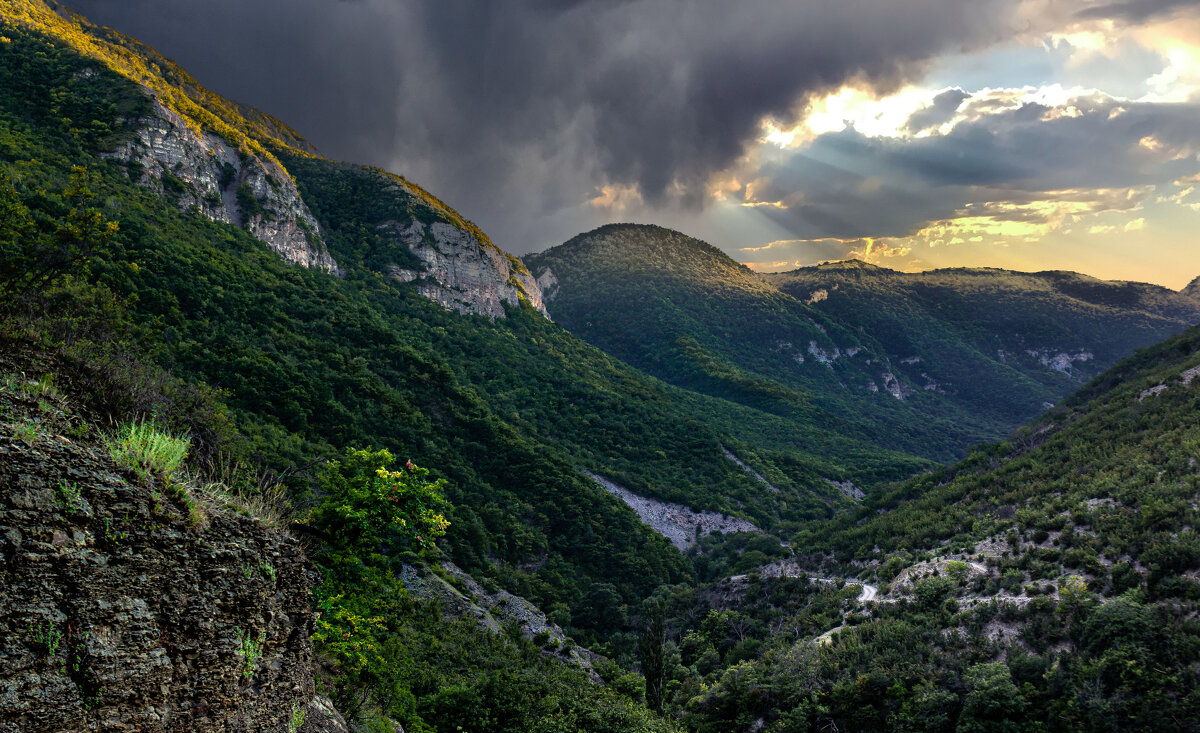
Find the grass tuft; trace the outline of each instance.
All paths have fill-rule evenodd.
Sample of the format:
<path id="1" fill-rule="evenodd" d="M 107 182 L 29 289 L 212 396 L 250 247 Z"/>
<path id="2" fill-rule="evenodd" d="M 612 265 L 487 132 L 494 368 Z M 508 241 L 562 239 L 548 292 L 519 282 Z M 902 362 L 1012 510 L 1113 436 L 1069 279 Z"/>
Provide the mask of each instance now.
<path id="1" fill-rule="evenodd" d="M 190 438 L 174 436 L 151 423 L 143 421 L 126 424 L 107 440 L 112 457 L 119 464 L 133 471 L 144 480 L 153 481 L 158 480 L 168 484 L 178 480 L 190 446 Z"/>
<path id="2" fill-rule="evenodd" d="M 198 503 L 192 498 L 184 471 L 184 465 L 190 445 L 190 437 L 173 435 L 150 422 L 143 421 L 126 424 L 106 440 L 111 455 L 118 464 L 134 472 L 141 480 L 154 486 L 161 485 L 176 503 L 186 511 L 189 525 L 199 528 L 205 524 L 206 518 Z"/>

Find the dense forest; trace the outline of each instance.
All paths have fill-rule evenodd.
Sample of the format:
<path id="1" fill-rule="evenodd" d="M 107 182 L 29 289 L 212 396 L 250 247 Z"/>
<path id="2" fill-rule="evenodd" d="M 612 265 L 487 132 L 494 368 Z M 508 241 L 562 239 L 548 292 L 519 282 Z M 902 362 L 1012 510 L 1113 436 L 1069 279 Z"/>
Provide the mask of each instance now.
<path id="1" fill-rule="evenodd" d="M 661 227 L 611 224 L 524 259 L 535 275 L 552 275 L 547 295 L 549 314 L 575 334 L 647 372 L 680 387 L 810 421 L 837 432 L 865 436 L 875 443 L 941 461 L 960 459 L 970 445 L 1000 439 L 1132 351 L 1152 344 L 1200 320 L 1200 307 L 1192 297 L 1150 284 L 1100 281 L 1073 273 L 1019 273 L 993 269 L 943 270 L 910 275 L 852 260 L 784 273 L 758 275 L 709 244 Z"/>
<path id="2" fill-rule="evenodd" d="M 497 318 L 452 311 L 422 295 L 423 263 L 395 231 L 441 223 L 500 253 L 475 226 L 416 184 L 376 169 L 326 161 L 281 122 L 218 98 L 149 48 L 34 0 L 6 3 L 0 34 L 0 282 L 5 395 L 29 393 L 28 378 L 56 385 L 80 414 L 79 441 L 139 423 L 187 445 L 180 476 L 224 489 L 302 537 L 322 579 L 315 589 L 318 678 L 340 711 L 365 730 L 394 719 L 410 731 L 1162 730 L 1196 725 L 1200 543 L 1196 537 L 1200 333 L 1191 330 L 1101 372 L 1099 368 L 1196 320 L 1200 305 L 1187 297 L 1060 276 L 954 274 L 893 299 L 890 275 L 846 267 L 833 280 L 761 279 L 705 245 L 659 229 L 600 230 L 637 239 L 635 259 L 626 238 L 572 262 L 568 249 L 595 245 L 595 234 L 525 262 L 534 276 L 553 270 L 548 319 L 524 296 Z M 188 181 L 183 164 L 155 169 L 118 154 L 162 108 L 235 152 L 242 172 L 221 172 L 215 195 Z M 645 497 L 753 522 L 756 531 L 701 534 L 681 552 L 590 476 L 591 472 Z M 256 235 L 290 216 L 279 204 L 291 184 L 314 219 L 302 238 L 337 267 L 298 267 Z M 536 634 L 515 622 L 480 624 L 483 597 L 506 593 L 530 602 L 544 622 Z M 994 323 L 962 305 L 995 297 L 997 287 L 1032 313 L 1022 350 L 1010 340 L 1023 322 Z M 2 415 L 5 431 L 36 443 L 40 402 L 21 396 L 22 413 Z M 1038 348 L 1093 349 L 1088 362 L 1049 369 Z M 1005 405 L 978 384 L 995 378 L 991 389 L 1024 396 Z M 943 467 L 972 443 L 1008 436 Z M 213 218 L 225 197 L 241 217 Z"/>

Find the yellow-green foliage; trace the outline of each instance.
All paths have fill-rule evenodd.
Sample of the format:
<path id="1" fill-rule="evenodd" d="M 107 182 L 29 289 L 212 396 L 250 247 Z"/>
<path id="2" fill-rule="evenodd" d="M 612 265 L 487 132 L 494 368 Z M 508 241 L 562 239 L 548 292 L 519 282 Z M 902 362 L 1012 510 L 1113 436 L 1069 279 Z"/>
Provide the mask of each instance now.
<path id="1" fill-rule="evenodd" d="M 170 484 L 178 479 L 190 446 L 190 438 L 172 435 L 151 423 L 142 421 L 126 424 L 107 440 L 114 461 L 132 470 L 144 479 L 158 479 Z"/>
<path id="2" fill-rule="evenodd" d="M 445 220 L 457 228 L 469 233 L 479 241 L 484 247 L 500 250 L 481 229 L 429 192 L 404 177 L 376 167 L 369 167 L 375 171 L 403 187 L 407 192 L 419 198 Z"/>
<path id="3" fill-rule="evenodd" d="M 286 170 L 258 139 L 270 139 L 284 146 L 293 145 L 300 136 L 281 124 L 265 116 L 253 123 L 242 115 L 237 105 L 205 89 L 188 74 L 147 46 L 110 30 L 96 27 L 79 15 L 63 9 L 58 13 L 40 0 L 5 0 L 0 6 L 5 21 L 21 24 L 59 39 L 78 51 L 103 62 L 114 71 L 151 90 L 163 104 L 181 116 L 189 127 L 197 132 L 211 131 L 242 151 L 273 162 L 286 174 Z"/>

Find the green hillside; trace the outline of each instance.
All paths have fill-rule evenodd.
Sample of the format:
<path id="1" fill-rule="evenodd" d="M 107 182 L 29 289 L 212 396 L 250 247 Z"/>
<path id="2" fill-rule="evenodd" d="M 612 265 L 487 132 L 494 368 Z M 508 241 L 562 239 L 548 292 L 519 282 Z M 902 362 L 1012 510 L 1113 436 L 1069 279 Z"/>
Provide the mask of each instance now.
<path id="1" fill-rule="evenodd" d="M 850 261 L 764 276 L 768 281 L 796 297 L 811 297 L 814 292 L 826 293 L 813 307 L 834 317 L 852 320 L 877 335 L 887 352 L 902 362 L 920 358 L 908 367 L 980 410 L 1008 404 L 1015 415 L 1020 411 L 1039 411 L 1040 401 L 1053 402 L 1135 349 L 1147 346 L 1200 321 L 1195 301 L 1161 286 L 1129 282 L 1108 282 L 1069 272 L 1020 273 L 987 268 L 939 270 L 910 274 Z M 1014 390 L 1017 377 L 1026 379 L 1025 390 Z"/>
<path id="2" fill-rule="evenodd" d="M 263 114 L 247 117 L 142 45 L 35 2 L 6 3 L 0 59 L 0 166 L 3 170 L 5 281 L 16 334 L 36 333 L 74 354 L 86 343 L 120 361 L 129 342 L 180 377 L 216 388 L 242 438 L 229 444 L 186 415 L 172 417 L 194 432 L 193 461 L 202 469 L 239 461 L 285 475 L 298 507 L 304 507 L 314 471 L 292 471 L 352 447 L 385 448 L 449 478 L 452 524 L 443 547 L 460 566 L 538 603 L 585 642 L 602 646 L 624 627 L 631 608 L 661 584 L 687 580 L 691 563 L 579 470 L 588 468 L 639 493 L 752 519 L 764 529 L 832 516 L 853 504 L 829 480 L 870 486 L 924 469 L 928 462 L 750 407 L 673 388 L 618 362 L 538 314 L 526 299 L 498 320 L 450 312 L 391 275 L 391 267 L 416 267 L 411 254 L 377 227 L 384 216 L 393 226 L 437 222 L 478 238 L 481 250 L 494 247 L 468 221 L 413 184 L 375 170 L 325 161 L 303 150 L 298 136 Z M 147 87 L 192 129 L 236 150 L 244 170 L 281 170 L 297 187 L 321 228 L 304 234 L 318 254 L 327 248 L 342 274 L 291 265 L 237 222 L 216 221 L 205 212 L 221 203 L 182 178 L 187 168 L 162 166 L 158 191 L 142 164 L 110 154 L 132 139 L 154 107 Z M 277 177 L 263 195 L 237 190 L 244 218 L 252 209 L 267 226 L 289 215 L 270 206 L 287 182 Z M 44 263 L 61 278 L 33 289 L 25 276 Z M 775 494 L 723 453 L 733 451 L 780 490 Z M 70 229 L 115 221 L 115 232 Z"/>
<path id="3" fill-rule="evenodd" d="M 146 497 L 146 527 L 117 514 L 81 527 L 112 550 L 133 533 L 194 532 L 205 500 L 291 528 L 319 572 L 311 631 L 323 691 L 364 731 L 399 721 L 410 731 L 688 731 L 1189 729 L 1200 716 L 1196 523 L 1200 333 L 1194 330 L 1136 355 L 1062 399 L 1119 357 L 1195 322 L 1200 304 L 1182 293 L 1061 273 L 947 271 L 912 277 L 851 262 L 763 279 L 698 240 L 655 227 L 609 226 L 519 263 L 455 210 L 413 182 L 381 170 L 326 160 L 282 121 L 215 95 L 152 49 L 39 0 L 2 0 L 0 7 L 0 408 L 4 445 L 49 476 L 76 470 L 55 456 L 84 455 L 89 475 L 117 471 Z M 49 666 L 58 642 L 37 621 L 7 628 L 5 660 L 34 658 L 68 691 L 79 728 L 108 726 L 129 708 L 119 689 L 96 691 L 88 657 L 87 637 L 71 636 L 61 670 Z M 686 553 L 671 545 L 588 473 L 648 498 L 751 521 L 763 532 L 696 533 Z M 135 427 L 177 450 L 171 471 L 117 465 L 109 444 Z M 252 685 L 257 640 L 228 628 L 240 654 L 248 674 L 232 687 L 249 695 L 284 693 Z M 1055 400 L 1061 403 L 1028 427 L 948 468 L 937 467 L 984 438 L 1002 436 Z M 65 517 L 93 489 L 41 486 Z M 6 559 L 28 541 L 50 549 L 76 537 L 6 537 Z M 217 570 L 265 585 L 274 575 L 244 562 Z M 20 476 L 7 485 L 14 523 L 29 513 Z M 531 276 L 539 277 L 553 320 L 544 317 Z"/>
<path id="4" fill-rule="evenodd" d="M 658 227 L 613 225 L 579 236 L 561 246 L 523 259 L 547 283 L 549 313 L 574 333 L 632 365 L 679 386 L 813 422 L 832 431 L 864 436 L 879 444 L 940 460 L 961 456 L 969 445 L 999 438 L 1123 356 L 1200 320 L 1195 301 L 1161 287 L 1132 283 L 1105 283 L 1070 273 L 1017 274 L 999 270 L 945 271 L 909 276 L 856 261 L 760 277 L 703 242 Z"/>
<path id="5" fill-rule="evenodd" d="M 799 563 L 813 574 L 844 573 L 878 585 L 879 595 L 871 602 L 848 602 L 858 590 L 831 598 L 832 590 L 811 594 L 802 611 L 780 625 L 790 634 L 763 634 L 756 660 L 739 664 L 733 653 L 706 678 L 720 681 L 704 693 L 680 696 L 675 702 L 697 730 L 749 730 L 753 720 L 767 720 L 766 730 L 790 731 L 835 724 L 841 729 L 902 730 L 1194 730 L 1200 717 L 1200 626 L 1195 615 L 1200 596 L 1200 543 L 1195 532 L 1200 484 L 1200 329 L 1194 329 L 1125 360 L 1003 443 L 977 449 L 964 462 L 912 481 L 865 504 L 860 514 L 795 540 L 797 545 L 828 552 Z M 762 618 L 761 599 L 786 580 L 752 579 L 739 613 Z M 808 640 L 836 626 L 831 642 L 813 645 Z M 824 556 L 837 560 L 818 572 Z"/>

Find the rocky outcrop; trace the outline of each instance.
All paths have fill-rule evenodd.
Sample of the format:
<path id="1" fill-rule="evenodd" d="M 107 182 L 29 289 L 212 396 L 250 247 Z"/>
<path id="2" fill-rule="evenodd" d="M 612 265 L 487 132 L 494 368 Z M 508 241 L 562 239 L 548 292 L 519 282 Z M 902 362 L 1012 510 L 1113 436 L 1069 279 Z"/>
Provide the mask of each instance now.
<path id="1" fill-rule="evenodd" d="M 551 302 L 558 295 L 559 289 L 559 280 L 548 266 L 537 277 L 536 282 L 542 292 L 545 302 Z"/>
<path id="2" fill-rule="evenodd" d="M 1040 349 L 1027 349 L 1026 354 L 1035 359 L 1044 366 L 1061 373 L 1071 376 L 1076 374 L 1074 363 L 1085 363 L 1095 358 L 1091 352 L 1083 350 L 1078 350 L 1074 353 L 1048 348 Z"/>
<path id="3" fill-rule="evenodd" d="M 156 100 L 153 114 L 143 119 L 135 136 L 107 155 L 126 164 L 131 178 L 168 198 L 174 199 L 182 210 L 196 210 L 214 220 L 241 226 L 293 264 L 339 273 L 339 269 L 324 244 L 317 221 L 303 201 L 290 175 L 272 158 L 240 152 L 216 134 L 200 130 L 171 109 Z"/>
<path id="4" fill-rule="evenodd" d="M 884 390 L 900 401 L 903 401 L 914 392 L 908 385 L 901 381 L 890 371 L 885 371 L 880 376 Z"/>
<path id="5" fill-rule="evenodd" d="M 350 733 L 350 730 L 344 718 L 325 695 L 316 695 L 309 704 L 305 711 L 303 724 L 299 727 L 299 733 Z"/>
<path id="6" fill-rule="evenodd" d="M 851 500 L 860 501 L 865 498 L 866 494 L 857 486 L 852 482 L 848 480 L 842 481 L 838 481 L 831 479 L 826 479 L 826 481 L 841 491 L 841 493 Z"/>
<path id="7" fill-rule="evenodd" d="M 394 278 L 403 281 L 417 281 L 417 289 L 423 295 L 449 309 L 463 313 L 484 315 L 494 319 L 505 317 L 504 305 L 516 306 L 523 297 L 538 311 L 546 315 L 541 289 L 535 279 L 521 263 L 489 242 L 482 242 L 473 234 L 444 221 L 437 221 L 427 224 L 414 220 L 405 224 L 390 222 L 380 227 L 406 246 L 424 265 L 423 271 L 394 267 L 391 272 Z"/>
<path id="8" fill-rule="evenodd" d="M 491 633 L 499 634 L 505 624 L 514 624 L 525 637 L 539 643 L 544 654 L 587 671 L 598 679 L 592 669 L 600 657 L 588 649 L 576 646 L 558 625 L 550 621 L 539 608 L 527 600 L 501 589 L 488 590 L 452 563 L 444 560 L 441 565 L 442 572 L 449 577 L 453 584 L 431 570 L 410 565 L 403 565 L 401 576 L 407 590 L 419 598 L 437 601 L 446 614 L 455 618 L 469 618 Z"/>
<path id="9" fill-rule="evenodd" d="M 67 438 L 62 406 L 46 395 L 23 396 L 8 379 L 0 397 L 0 563 L 0 731 L 283 731 L 296 726 L 313 699 L 310 592 L 316 576 L 294 540 L 210 501 L 199 524 L 164 494 L 133 481 L 114 463 L 101 445 Z"/>
<path id="10" fill-rule="evenodd" d="M 599 475 L 584 471 L 586 475 L 607 491 L 620 499 L 637 513 L 642 522 L 666 538 L 681 551 L 687 550 L 695 544 L 698 537 L 717 532 L 727 533 L 740 532 L 759 532 L 759 528 L 747 520 L 710 511 L 697 512 L 685 506 L 640 496 Z"/>

